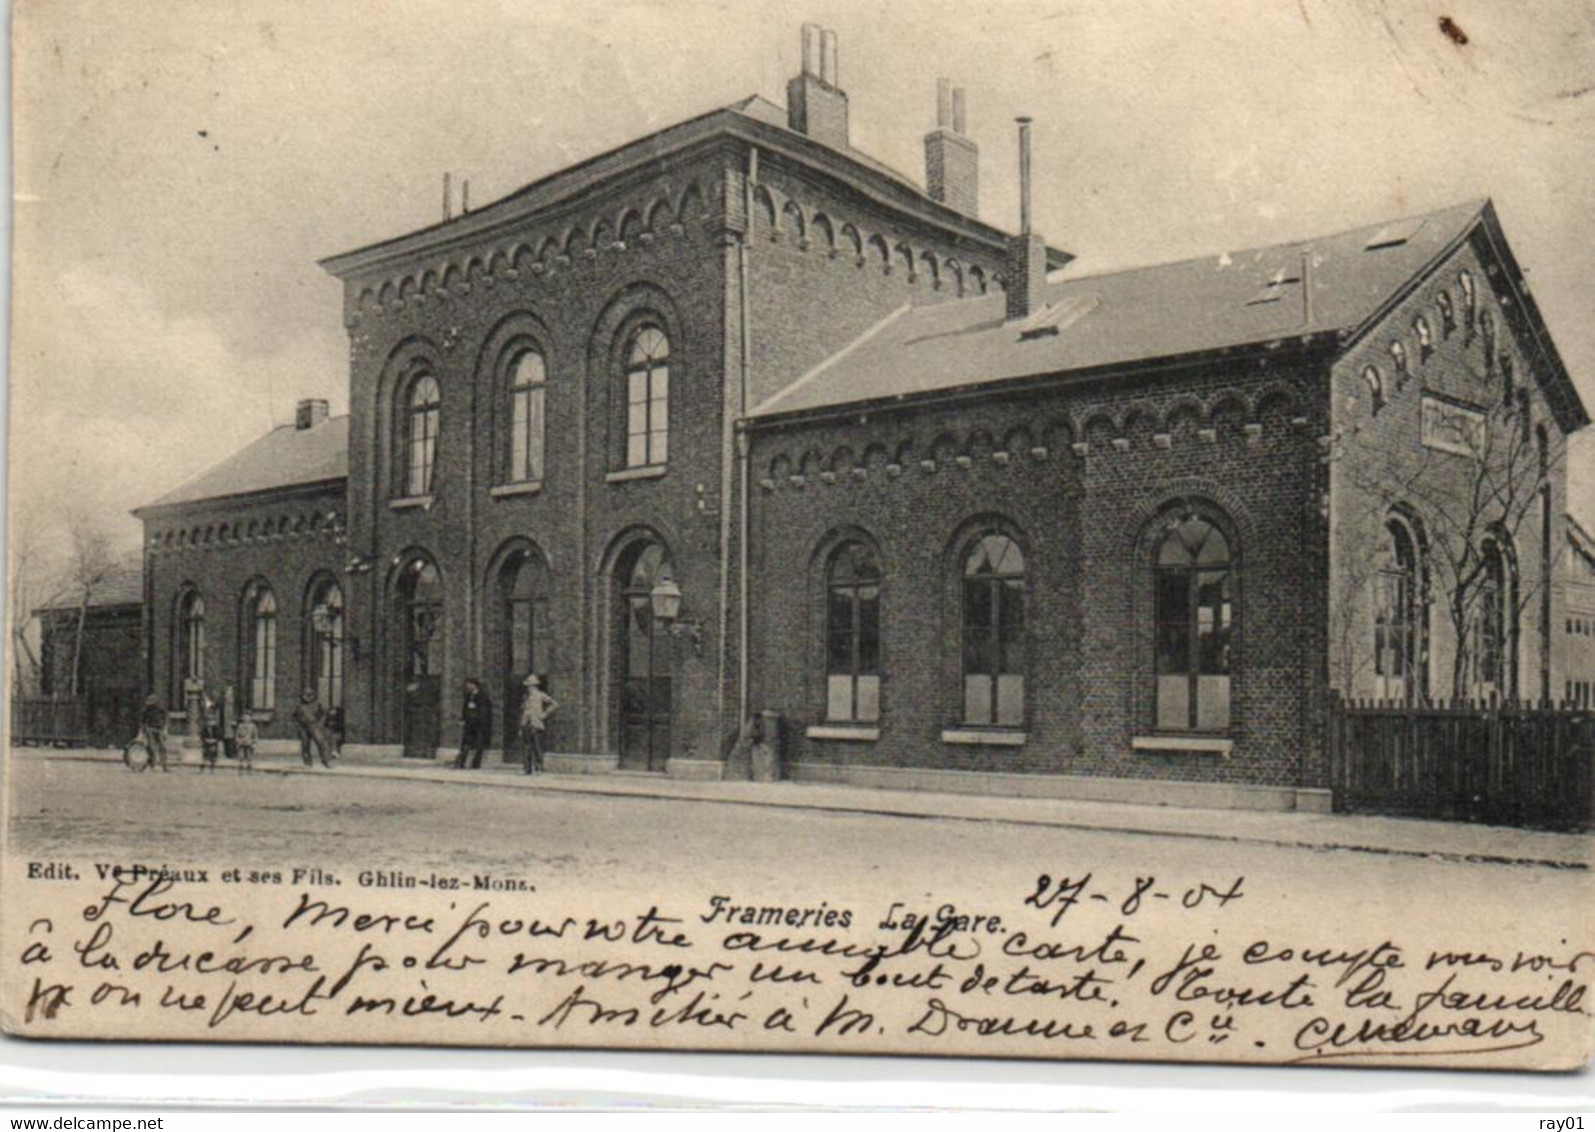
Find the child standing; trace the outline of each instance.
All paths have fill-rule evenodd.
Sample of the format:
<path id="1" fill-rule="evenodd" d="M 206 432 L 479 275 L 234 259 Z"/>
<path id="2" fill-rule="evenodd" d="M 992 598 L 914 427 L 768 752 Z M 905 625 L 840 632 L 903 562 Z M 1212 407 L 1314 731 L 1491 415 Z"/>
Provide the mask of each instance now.
<path id="1" fill-rule="evenodd" d="M 253 755 L 258 739 L 258 729 L 254 719 L 246 713 L 241 716 L 236 726 L 234 737 L 237 753 L 239 774 L 252 773 L 253 768 L 252 763 Z"/>

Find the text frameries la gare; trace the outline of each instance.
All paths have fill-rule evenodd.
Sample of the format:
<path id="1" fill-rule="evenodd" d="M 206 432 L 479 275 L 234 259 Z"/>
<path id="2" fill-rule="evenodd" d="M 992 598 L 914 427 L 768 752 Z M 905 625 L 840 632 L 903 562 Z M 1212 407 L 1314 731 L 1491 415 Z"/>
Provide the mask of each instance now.
<path id="1" fill-rule="evenodd" d="M 459 741 L 458 688 L 478 676 L 496 703 L 495 747 L 513 733 L 524 677 L 535 674 L 562 705 L 550 723 L 551 771 L 649 771 L 699 779 L 747 774 L 738 721 L 779 712 L 784 763 L 797 780 L 1282 808 L 1328 806 L 1323 722 L 1331 686 L 1348 696 L 1443 694 L 1460 641 L 1420 594 L 1427 517 L 1419 506 L 1379 503 L 1355 471 L 1410 456 L 1467 478 L 1459 443 L 1506 407 L 1545 451 L 1549 505 L 1493 550 L 1488 575 L 1503 591 L 1547 581 L 1565 510 L 1564 438 L 1589 421 L 1488 201 L 1303 240 L 1111 274 L 1047 244 L 1032 225 L 1030 140 L 1021 124 L 1023 224 L 1013 235 L 980 220 L 979 159 L 962 89 L 941 83 L 925 142 L 925 187 L 853 147 L 835 35 L 809 26 L 784 108 L 754 95 L 553 172 L 490 204 L 322 262 L 344 284 L 350 415 L 305 401 L 296 420 L 137 512 L 146 526 L 149 684 L 180 709 L 199 687 L 232 679 L 270 738 L 291 735 L 288 709 L 304 687 L 343 712 L 351 748 L 391 759 L 449 757 Z M 1469 688 L 1503 698 L 1557 685 L 1557 589 L 1540 609 L 1499 601 L 1479 623 Z M 1339 581 L 1373 554 L 1410 583 L 1393 613 L 1382 585 L 1351 593 Z"/>

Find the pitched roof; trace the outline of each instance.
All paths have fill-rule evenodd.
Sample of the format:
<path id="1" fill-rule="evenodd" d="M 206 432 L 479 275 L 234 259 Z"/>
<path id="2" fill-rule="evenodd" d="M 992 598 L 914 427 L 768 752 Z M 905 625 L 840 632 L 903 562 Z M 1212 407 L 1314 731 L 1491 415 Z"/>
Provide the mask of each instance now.
<path id="1" fill-rule="evenodd" d="M 277 427 L 263 437 L 134 513 L 202 500 L 281 489 L 347 477 L 349 417 L 345 415 L 327 419 L 308 429 L 298 429 L 292 424 Z"/>
<path id="2" fill-rule="evenodd" d="M 142 572 L 142 558 L 137 552 L 123 557 L 113 564 L 99 584 L 94 587 L 89 605 L 91 609 L 115 606 L 141 604 L 143 599 Z M 52 605 L 40 608 L 39 613 L 47 613 L 73 611 L 78 608 L 76 600 L 64 597 Z"/>
<path id="3" fill-rule="evenodd" d="M 551 173 L 499 199 L 448 220 L 324 258 L 319 265 L 339 279 L 390 261 L 400 261 L 455 245 L 496 238 L 532 216 L 576 198 L 600 184 L 648 162 L 674 157 L 690 148 L 722 136 L 742 137 L 754 144 L 847 179 L 854 189 L 896 209 L 912 212 L 968 238 L 991 245 L 1006 239 L 1002 230 L 930 198 L 925 188 L 895 169 L 851 146 L 836 147 L 789 128 L 786 110 L 758 94 L 674 124 Z M 1049 247 L 1049 264 L 1059 268 L 1073 258 L 1069 253 Z"/>
<path id="4" fill-rule="evenodd" d="M 1489 206 L 1478 200 L 1427 214 L 1313 239 L 1097 275 L 1069 275 L 1046 284 L 1045 305 L 1025 321 L 1007 322 L 1003 294 L 900 309 L 751 412 L 761 418 L 823 409 L 829 406 L 894 399 L 1044 375 L 1069 373 L 1300 337 L 1324 331 L 1353 331 L 1378 314 L 1386 302 L 1462 240 Z"/>

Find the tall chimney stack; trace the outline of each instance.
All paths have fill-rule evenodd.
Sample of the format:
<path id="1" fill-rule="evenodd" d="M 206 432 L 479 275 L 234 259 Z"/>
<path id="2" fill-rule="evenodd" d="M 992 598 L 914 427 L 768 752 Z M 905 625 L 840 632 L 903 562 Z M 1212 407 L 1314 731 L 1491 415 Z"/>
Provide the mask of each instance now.
<path id="1" fill-rule="evenodd" d="M 450 173 L 445 172 L 443 176 L 442 209 L 442 221 L 449 221 L 452 216 L 452 186 Z"/>
<path id="2" fill-rule="evenodd" d="M 1007 252 L 1006 277 L 1006 314 L 1008 321 L 1027 318 L 1044 305 L 1047 266 L 1045 240 L 1032 229 L 1030 117 L 1016 118 L 1019 129 L 1020 198 L 1020 232 L 1009 240 Z"/>
<path id="3" fill-rule="evenodd" d="M 965 104 L 963 88 L 954 86 L 947 78 L 940 78 L 937 85 L 937 126 L 924 137 L 927 193 L 931 198 L 970 216 L 978 215 L 978 147 L 965 133 Z"/>
<path id="4" fill-rule="evenodd" d="M 812 23 L 802 25 L 802 70 L 788 82 L 787 92 L 789 128 L 838 149 L 847 149 L 849 142 L 848 97 L 839 87 L 839 64 L 838 41 L 836 32 Z"/>

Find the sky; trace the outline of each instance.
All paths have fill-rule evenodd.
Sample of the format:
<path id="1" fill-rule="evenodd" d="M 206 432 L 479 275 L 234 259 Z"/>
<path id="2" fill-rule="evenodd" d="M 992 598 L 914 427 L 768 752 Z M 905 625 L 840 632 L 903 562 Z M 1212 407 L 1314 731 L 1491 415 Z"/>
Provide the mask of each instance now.
<path id="1" fill-rule="evenodd" d="M 1492 197 L 1554 338 L 1588 406 L 1595 398 L 1595 0 L 1524 6 L 1491 0 L 999 0 L 787 0 L 570 3 L 497 0 L 16 0 L 14 65 L 14 254 L 9 486 L 14 514 L 47 527 L 83 513 L 132 547 L 140 529 L 128 514 L 291 418 L 296 399 L 322 396 L 346 411 L 348 346 L 338 285 L 316 260 L 437 221 L 444 171 L 469 180 L 476 207 L 573 162 L 755 92 L 782 103 L 806 19 L 837 30 L 854 145 L 922 181 L 922 135 L 935 124 L 935 79 L 944 74 L 968 90 L 969 133 L 980 146 L 982 219 L 1011 230 L 1018 217 L 1013 117 L 1034 116 L 1036 227 L 1079 258 L 1069 271 L 1092 272 L 1306 238 L 1484 196 Z M 1595 520 L 1595 438 L 1573 442 L 1572 508 Z"/>

